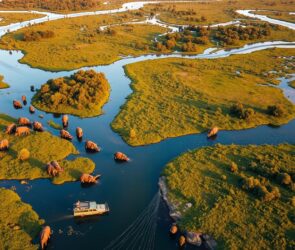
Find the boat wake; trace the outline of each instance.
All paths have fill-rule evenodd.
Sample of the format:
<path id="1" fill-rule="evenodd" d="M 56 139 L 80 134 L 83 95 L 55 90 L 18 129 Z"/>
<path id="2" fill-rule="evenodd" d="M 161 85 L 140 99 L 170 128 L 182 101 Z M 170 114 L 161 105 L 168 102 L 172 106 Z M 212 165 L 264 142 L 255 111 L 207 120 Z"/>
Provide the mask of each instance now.
<path id="1" fill-rule="evenodd" d="M 158 192 L 153 198 L 150 203 L 126 230 L 115 239 L 106 247 L 104 248 L 105 250 L 112 249 L 154 249 L 155 238 L 157 223 L 157 218 L 160 201 L 160 192 Z"/>

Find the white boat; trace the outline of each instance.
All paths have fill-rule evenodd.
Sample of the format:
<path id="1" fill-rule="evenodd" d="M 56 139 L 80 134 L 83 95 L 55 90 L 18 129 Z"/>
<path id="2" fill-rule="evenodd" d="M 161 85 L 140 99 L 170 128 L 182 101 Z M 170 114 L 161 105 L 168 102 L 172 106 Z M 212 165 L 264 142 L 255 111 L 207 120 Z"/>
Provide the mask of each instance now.
<path id="1" fill-rule="evenodd" d="M 81 202 L 79 201 L 74 204 L 74 205 L 73 211 L 74 217 L 79 217 L 95 215 L 99 215 L 107 213 L 110 211 L 107 203 L 102 204 L 98 204 L 94 201 L 83 201 Z"/>

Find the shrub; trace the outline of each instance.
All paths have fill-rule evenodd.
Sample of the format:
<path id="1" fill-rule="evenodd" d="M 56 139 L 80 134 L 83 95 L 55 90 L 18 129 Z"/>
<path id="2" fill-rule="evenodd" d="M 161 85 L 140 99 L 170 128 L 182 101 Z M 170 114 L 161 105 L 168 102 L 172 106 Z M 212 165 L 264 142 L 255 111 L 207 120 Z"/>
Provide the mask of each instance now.
<path id="1" fill-rule="evenodd" d="M 277 176 L 277 178 L 280 183 L 281 184 L 288 185 L 292 183 L 292 180 L 290 175 L 286 173 L 279 173 Z"/>
<path id="2" fill-rule="evenodd" d="M 281 105 L 280 104 L 276 105 L 268 106 L 267 111 L 268 114 L 276 117 L 282 117 L 286 112 L 285 108 Z"/>
<path id="3" fill-rule="evenodd" d="M 232 105 L 230 109 L 230 113 L 235 116 L 241 119 L 250 120 L 255 115 L 255 111 L 251 108 L 244 108 L 243 104 L 239 103 L 235 103 L 237 104 Z"/>
<path id="4" fill-rule="evenodd" d="M 135 138 L 136 137 L 136 133 L 134 129 L 130 129 L 129 136 L 131 138 Z"/>
<path id="5" fill-rule="evenodd" d="M 26 148 L 24 148 L 20 150 L 18 154 L 18 159 L 22 161 L 25 161 L 29 159 L 30 155 L 29 149 L 28 151 Z"/>
<path id="6" fill-rule="evenodd" d="M 232 162 L 230 168 L 231 172 L 237 172 L 238 171 L 238 167 L 236 163 Z"/>

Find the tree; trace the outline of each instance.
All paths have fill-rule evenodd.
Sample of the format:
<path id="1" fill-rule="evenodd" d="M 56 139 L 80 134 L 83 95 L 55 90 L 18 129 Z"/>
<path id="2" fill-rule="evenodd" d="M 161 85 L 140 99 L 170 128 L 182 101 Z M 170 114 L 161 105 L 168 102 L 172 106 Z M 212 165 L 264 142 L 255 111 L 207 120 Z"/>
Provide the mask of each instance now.
<path id="1" fill-rule="evenodd" d="M 131 138 L 135 138 L 136 136 L 136 131 L 132 128 L 131 130 L 130 128 L 129 137 Z"/>
<path id="2" fill-rule="evenodd" d="M 18 159 L 22 161 L 25 161 L 29 159 L 30 155 L 29 149 L 28 151 L 26 148 L 24 148 L 20 150 L 18 154 Z"/>
<path id="3" fill-rule="evenodd" d="M 268 114 L 269 114 L 276 117 L 282 117 L 286 112 L 286 111 L 283 105 L 279 104 L 276 105 L 268 106 L 267 110 Z"/>

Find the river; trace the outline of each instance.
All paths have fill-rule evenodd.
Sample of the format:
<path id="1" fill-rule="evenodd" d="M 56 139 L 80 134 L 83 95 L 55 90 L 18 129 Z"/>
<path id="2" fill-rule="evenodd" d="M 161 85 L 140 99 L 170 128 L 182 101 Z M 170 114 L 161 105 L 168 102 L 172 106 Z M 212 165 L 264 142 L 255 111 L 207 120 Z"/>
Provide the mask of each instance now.
<path id="1" fill-rule="evenodd" d="M 111 85 L 111 93 L 109 102 L 103 107 L 105 113 L 101 116 L 84 119 L 69 115 L 69 131 L 74 134 L 77 126 L 82 127 L 84 131 L 84 138 L 93 140 L 103 148 L 99 154 L 86 154 L 84 148 L 84 143 L 74 139 L 73 143 L 83 155 L 91 158 L 96 164 L 95 173 L 103 174 L 100 183 L 89 188 L 82 188 L 79 182 L 68 183 L 61 185 L 52 185 L 49 179 L 29 181 L 29 185 L 22 185 L 17 181 L 1 181 L 0 185 L 9 188 L 14 185 L 17 192 L 25 202 L 30 203 L 38 214 L 46 220 L 46 224 L 50 225 L 54 231 L 48 249 L 85 249 L 89 248 L 100 249 L 104 248 L 137 218 L 158 191 L 158 180 L 165 164 L 175 157 L 188 150 L 217 143 L 246 145 L 251 144 L 277 144 L 286 142 L 295 144 L 295 119 L 285 125 L 275 128 L 267 126 L 260 126 L 256 128 L 238 131 L 221 131 L 215 141 L 207 140 L 206 134 L 197 134 L 168 139 L 156 144 L 138 147 L 130 147 L 122 140 L 120 136 L 111 130 L 110 123 L 118 113 L 121 105 L 125 103 L 127 96 L 131 93 L 130 80 L 125 74 L 123 66 L 135 62 L 171 57 L 183 57 L 179 54 L 158 56 L 153 55 L 134 57 L 128 57 L 109 65 L 93 67 L 92 68 L 105 74 Z M 45 125 L 48 120 L 53 120 L 59 123 L 61 118 L 38 110 L 35 114 L 29 114 L 28 107 L 33 94 L 30 90 L 30 86 L 33 85 L 38 88 L 49 79 L 72 74 L 75 71 L 57 72 L 50 72 L 32 68 L 25 64 L 21 64 L 17 61 L 24 56 L 20 51 L 13 51 L 10 55 L 8 51 L 0 50 L 0 73 L 4 75 L 6 81 L 11 87 L 0 92 L 1 111 L 14 117 L 25 116 L 33 120 L 41 121 Z M 111 210 L 109 215 L 83 220 L 75 220 L 72 216 L 72 204 L 78 200 L 95 200 L 99 202 L 108 202 Z M 208 58 L 213 59 L 238 54 L 247 53 L 273 47 L 290 48 L 295 48 L 295 43 L 279 42 L 268 42 L 248 45 L 241 48 L 228 51 L 224 50 L 211 51 L 207 50 L 204 54 L 192 56 L 185 56 L 194 59 Z M 164 204 L 160 204 L 155 242 L 155 249 L 177 249 L 176 241 L 169 238 L 167 233 L 171 222 Z M 128 164 L 118 164 L 112 159 L 115 151 L 122 151 L 132 158 Z M 12 105 L 12 99 L 20 99 L 21 95 L 26 95 L 29 102 L 23 110 L 15 110 Z M 295 96 L 294 90 L 284 84 L 284 88 L 288 90 L 288 95 Z M 46 126 L 46 129 L 58 136 L 58 131 Z M 44 114 L 44 119 L 39 118 L 38 114 Z"/>

